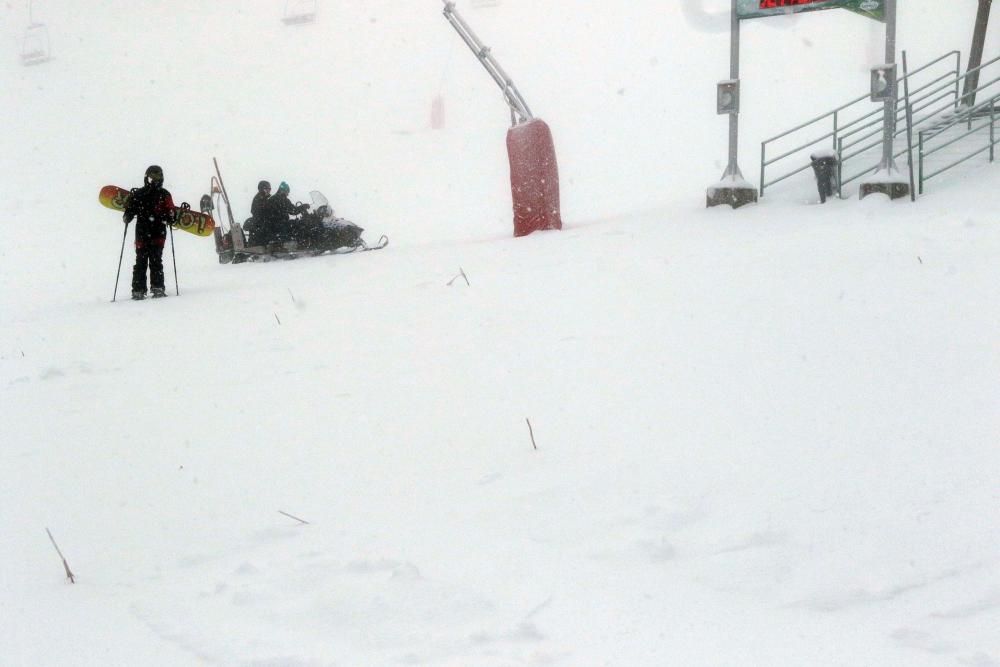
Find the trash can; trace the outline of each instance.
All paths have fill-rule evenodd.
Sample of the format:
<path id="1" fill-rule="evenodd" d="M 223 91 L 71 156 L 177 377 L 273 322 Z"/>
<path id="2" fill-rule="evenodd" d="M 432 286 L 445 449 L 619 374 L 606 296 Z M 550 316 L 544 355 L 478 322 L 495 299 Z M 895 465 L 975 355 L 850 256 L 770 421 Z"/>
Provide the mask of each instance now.
<path id="1" fill-rule="evenodd" d="M 814 153 L 810 155 L 811 162 L 815 175 L 821 203 L 825 203 L 827 197 L 832 196 L 836 189 L 839 164 L 839 160 L 835 152 L 830 151 L 826 152 Z"/>

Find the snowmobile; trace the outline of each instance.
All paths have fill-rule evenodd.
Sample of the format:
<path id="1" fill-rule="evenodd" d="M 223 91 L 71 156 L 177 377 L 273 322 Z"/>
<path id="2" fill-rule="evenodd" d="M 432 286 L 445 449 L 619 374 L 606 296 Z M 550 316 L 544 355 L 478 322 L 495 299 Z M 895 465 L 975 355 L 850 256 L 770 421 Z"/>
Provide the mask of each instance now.
<path id="1" fill-rule="evenodd" d="M 312 202 L 310 210 L 289 221 L 287 240 L 274 240 L 254 226 L 263 224 L 249 217 L 243 224 L 232 222 L 228 231 L 217 228 L 215 232 L 216 249 L 220 263 L 240 263 L 248 261 L 268 261 L 276 259 L 292 259 L 304 256 L 317 256 L 325 254 L 344 254 L 357 251 L 368 251 L 384 248 L 388 243 L 387 236 L 381 236 L 377 243 L 370 245 L 362 238 L 363 228 L 348 220 L 336 216 L 326 197 L 320 191 L 312 191 L 310 195 Z"/>
<path id="2" fill-rule="evenodd" d="M 221 264 L 272 260 L 376 250 L 386 247 L 389 239 L 383 234 L 375 244 L 369 244 L 362 238 L 363 228 L 348 220 L 336 216 L 326 197 L 319 191 L 310 192 L 311 204 L 310 209 L 289 221 L 289 227 L 280 240 L 276 240 L 264 230 L 254 228 L 259 222 L 250 217 L 242 224 L 236 222 L 221 177 L 212 177 L 211 194 L 203 195 L 200 202 L 201 211 L 209 214 L 221 203 L 225 205 L 230 224 L 227 230 L 220 224 L 214 230 L 216 251 Z"/>

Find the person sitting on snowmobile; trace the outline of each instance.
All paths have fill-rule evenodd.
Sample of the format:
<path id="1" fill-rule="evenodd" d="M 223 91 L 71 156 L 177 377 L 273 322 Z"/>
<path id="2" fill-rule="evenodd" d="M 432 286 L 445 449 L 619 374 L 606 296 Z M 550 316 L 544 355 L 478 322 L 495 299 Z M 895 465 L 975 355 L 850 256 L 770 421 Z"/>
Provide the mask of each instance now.
<path id="1" fill-rule="evenodd" d="M 310 208 L 310 204 L 292 204 L 288 197 L 290 188 L 286 182 L 282 181 L 279 186 L 276 193 L 267 199 L 264 209 L 265 220 L 269 238 L 267 242 L 276 242 L 283 243 L 293 239 L 293 234 L 289 216 L 305 213 Z"/>
<path id="2" fill-rule="evenodd" d="M 268 231 L 266 228 L 265 209 L 266 204 L 271 192 L 271 187 L 269 182 L 265 180 L 261 180 L 258 184 L 258 192 L 254 197 L 251 204 L 251 216 L 244 224 L 244 230 L 248 235 L 247 241 L 250 246 L 263 245 L 267 243 Z"/>
<path id="3" fill-rule="evenodd" d="M 132 298 L 137 300 L 145 298 L 146 290 L 146 274 L 148 266 L 151 291 L 154 298 L 166 296 L 164 284 L 164 272 L 162 255 L 167 233 L 166 225 L 173 224 L 175 209 L 170 192 L 162 187 L 164 179 L 163 171 L 160 166 L 152 165 L 147 168 L 144 178 L 144 187 L 133 190 L 127 202 L 123 217 L 126 225 L 136 218 L 135 239 L 136 262 L 133 269 L 132 288 Z"/>

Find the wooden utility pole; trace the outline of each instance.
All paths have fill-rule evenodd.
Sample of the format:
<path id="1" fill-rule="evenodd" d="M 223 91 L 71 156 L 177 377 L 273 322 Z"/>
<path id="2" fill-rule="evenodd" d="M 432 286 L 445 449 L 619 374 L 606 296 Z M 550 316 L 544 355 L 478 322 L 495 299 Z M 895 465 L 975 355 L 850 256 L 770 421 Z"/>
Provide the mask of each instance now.
<path id="1" fill-rule="evenodd" d="M 975 23 L 972 46 L 970 50 L 967 73 L 964 84 L 963 97 L 963 104 L 970 108 L 975 105 L 975 91 L 979 84 L 979 72 L 977 68 L 981 66 L 986 36 L 987 26 L 991 8 L 992 0 L 979 0 L 979 4 Z"/>

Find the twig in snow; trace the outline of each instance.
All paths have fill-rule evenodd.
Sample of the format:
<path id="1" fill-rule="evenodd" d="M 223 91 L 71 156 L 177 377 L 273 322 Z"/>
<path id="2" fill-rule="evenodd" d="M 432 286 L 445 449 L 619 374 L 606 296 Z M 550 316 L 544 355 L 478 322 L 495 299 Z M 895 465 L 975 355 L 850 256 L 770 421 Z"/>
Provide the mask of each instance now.
<path id="1" fill-rule="evenodd" d="M 283 511 L 279 510 L 277 511 L 283 515 L 293 519 L 308 526 L 309 522 Z"/>
<path id="2" fill-rule="evenodd" d="M 293 303 L 297 303 L 295 298 L 294 295 L 290 289 L 291 288 L 287 288 L 290 295 L 291 299 Z"/>
<path id="3" fill-rule="evenodd" d="M 550 595 L 547 599 L 535 607 L 524 616 L 524 620 L 526 621 L 530 619 L 538 613 L 547 607 L 551 604 L 553 600 L 553 596 Z"/>
<path id="4" fill-rule="evenodd" d="M 276 312 L 274 314 L 276 320 L 279 325 L 281 325 L 281 321 Z"/>
<path id="5" fill-rule="evenodd" d="M 922 259 L 919 255 L 918 257 L 917 257 L 920 264 L 923 264 Z"/>
<path id="6" fill-rule="evenodd" d="M 71 583 L 75 583 L 75 579 L 73 574 L 69 567 L 67 562 L 61 551 L 55 541 L 50 531 L 46 526 L 46 531 L 64 566 L 66 576 L 70 581 Z"/>
<path id="7" fill-rule="evenodd" d="M 471 285 L 461 266 L 460 268 L 460 272 L 450 280 L 447 284 L 447 286 L 451 286 L 460 276 L 464 279 L 468 286 L 472 286 Z"/>
<path id="8" fill-rule="evenodd" d="M 528 418 L 526 418 L 526 422 L 528 426 L 532 444 L 534 450 L 538 449 L 533 435 L 533 431 L 532 427 Z"/>

